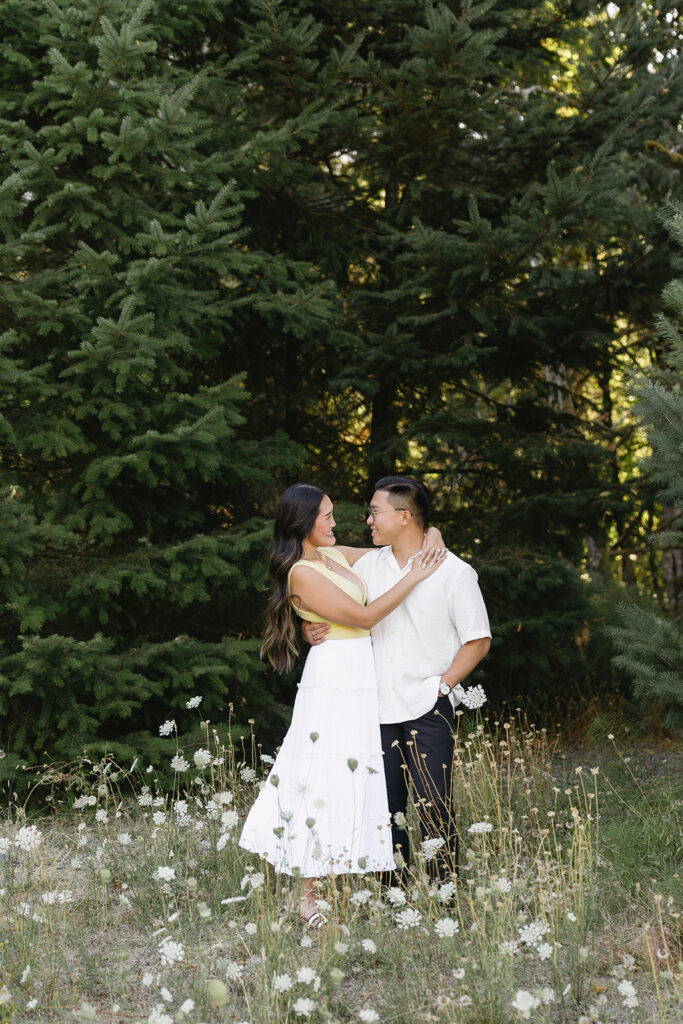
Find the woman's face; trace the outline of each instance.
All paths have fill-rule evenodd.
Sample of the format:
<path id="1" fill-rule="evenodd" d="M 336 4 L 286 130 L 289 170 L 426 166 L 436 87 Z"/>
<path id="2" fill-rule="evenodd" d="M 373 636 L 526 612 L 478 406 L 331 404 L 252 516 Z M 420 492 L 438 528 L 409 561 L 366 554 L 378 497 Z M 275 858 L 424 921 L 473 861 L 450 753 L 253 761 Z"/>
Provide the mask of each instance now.
<path id="1" fill-rule="evenodd" d="M 307 539 L 315 547 L 333 546 L 336 542 L 333 531 L 336 524 L 333 515 L 333 505 L 331 500 L 326 494 L 322 500 L 320 505 L 318 514 L 310 534 Z"/>

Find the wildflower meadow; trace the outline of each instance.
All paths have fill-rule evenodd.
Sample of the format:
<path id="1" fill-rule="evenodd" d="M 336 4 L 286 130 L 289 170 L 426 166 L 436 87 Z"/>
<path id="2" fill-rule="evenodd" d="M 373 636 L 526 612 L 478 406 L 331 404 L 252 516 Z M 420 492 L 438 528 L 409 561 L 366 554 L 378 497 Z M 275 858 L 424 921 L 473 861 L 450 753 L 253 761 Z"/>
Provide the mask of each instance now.
<path id="1" fill-rule="evenodd" d="M 174 784 L 165 787 L 151 764 L 117 765 L 112 758 L 33 770 L 28 800 L 8 788 L 0 831 L 0 1021 L 9 1022 L 95 1021 L 110 1024 L 277 1024 L 293 1021 L 491 1024 L 521 1021 L 614 1024 L 681 1020 L 680 910 L 676 901 L 680 792 L 676 795 L 676 751 L 658 755 L 653 773 L 651 759 L 625 754 L 612 735 L 594 759 L 583 763 L 517 714 L 495 722 L 480 709 L 457 712 L 454 763 L 460 870 L 444 877 L 431 870 L 443 841 L 438 836 L 422 842 L 416 820 L 408 820 L 415 854 L 405 885 L 385 886 L 372 874 L 321 879 L 319 906 L 330 922 L 321 930 L 306 929 L 297 913 L 297 879 L 276 875 L 266 864 L 237 846 L 241 823 L 273 760 L 252 734 L 226 744 L 206 721 L 204 746 L 181 749 L 175 717 L 161 723 Z M 201 714 L 200 697 L 187 700 L 183 715 Z"/>

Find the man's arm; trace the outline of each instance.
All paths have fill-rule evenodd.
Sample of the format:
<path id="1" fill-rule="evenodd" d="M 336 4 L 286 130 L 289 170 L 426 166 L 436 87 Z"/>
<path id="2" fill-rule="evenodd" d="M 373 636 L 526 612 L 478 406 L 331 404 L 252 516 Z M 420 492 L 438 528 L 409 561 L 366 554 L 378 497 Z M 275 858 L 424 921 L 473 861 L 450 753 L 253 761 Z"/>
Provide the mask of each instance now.
<path id="1" fill-rule="evenodd" d="M 457 685 L 463 683 L 490 650 L 491 640 L 488 636 L 467 642 L 463 645 L 447 670 L 442 674 L 441 679 L 452 689 Z"/>

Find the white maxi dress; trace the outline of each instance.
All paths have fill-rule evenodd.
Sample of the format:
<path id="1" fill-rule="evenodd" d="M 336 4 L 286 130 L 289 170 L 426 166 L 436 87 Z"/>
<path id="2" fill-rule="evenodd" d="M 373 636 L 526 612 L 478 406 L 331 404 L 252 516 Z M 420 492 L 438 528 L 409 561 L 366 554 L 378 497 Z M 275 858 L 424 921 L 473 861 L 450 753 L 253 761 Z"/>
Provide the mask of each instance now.
<path id="1" fill-rule="evenodd" d="M 291 724 L 269 774 L 246 819 L 240 839 L 240 846 L 265 858 L 281 873 L 306 877 L 395 869 L 380 736 L 377 688 L 370 634 L 362 629 L 331 623 L 327 640 L 309 651 L 297 692 Z M 360 604 L 366 604 L 367 588 L 358 576 L 353 581 L 325 564 L 306 561 L 307 567 L 313 567 Z M 349 562 L 335 548 L 320 548 L 321 555 L 352 573 Z M 317 622 L 327 621 L 308 611 L 296 609 L 300 617 Z"/>

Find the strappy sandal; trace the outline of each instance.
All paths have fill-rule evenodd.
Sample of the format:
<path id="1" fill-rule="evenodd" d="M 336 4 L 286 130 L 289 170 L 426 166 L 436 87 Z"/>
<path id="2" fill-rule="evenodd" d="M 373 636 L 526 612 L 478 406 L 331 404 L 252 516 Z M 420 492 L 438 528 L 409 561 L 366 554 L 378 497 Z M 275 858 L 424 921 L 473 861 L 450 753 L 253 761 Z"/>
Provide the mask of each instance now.
<path id="1" fill-rule="evenodd" d="M 308 918 L 301 918 L 305 926 L 315 929 L 320 929 L 328 924 L 328 919 L 318 911 L 314 911 Z"/>

